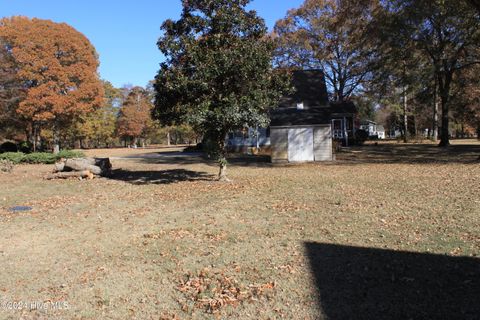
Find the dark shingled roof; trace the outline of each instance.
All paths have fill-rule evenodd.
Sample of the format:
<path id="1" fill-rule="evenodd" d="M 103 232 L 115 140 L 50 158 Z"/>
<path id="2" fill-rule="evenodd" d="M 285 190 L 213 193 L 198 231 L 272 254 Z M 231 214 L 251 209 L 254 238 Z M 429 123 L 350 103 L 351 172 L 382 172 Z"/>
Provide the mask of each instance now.
<path id="1" fill-rule="evenodd" d="M 292 82 L 296 90 L 294 94 L 283 98 L 280 102 L 278 107 L 271 112 L 271 126 L 288 126 L 303 125 L 330 124 L 333 117 L 339 116 L 357 114 L 357 109 L 353 102 L 328 102 L 328 95 L 323 72 L 319 70 L 307 70 L 303 71 L 293 71 Z M 304 103 L 304 110 L 298 110 L 297 108 L 297 103 Z"/>
<path id="2" fill-rule="evenodd" d="M 274 110 L 271 114 L 271 121 L 270 125 L 273 127 L 278 126 L 285 126 L 306 125 L 325 124 L 329 124 L 331 120 L 331 113 L 328 107 L 323 108 L 309 109 L 303 110 L 299 110 L 296 108 L 279 108 Z"/>
<path id="3" fill-rule="evenodd" d="M 346 101 L 342 102 L 330 102 L 329 107 L 330 110 L 333 116 L 337 115 L 348 114 L 354 114 L 358 113 L 358 110 L 354 103 L 350 101 Z"/>
<path id="4" fill-rule="evenodd" d="M 284 108 L 295 107 L 296 109 L 297 103 L 303 103 L 306 109 L 308 108 L 328 105 L 328 99 L 327 86 L 326 88 L 324 73 L 320 70 L 298 70 L 292 72 L 292 83 L 296 90 L 294 93 L 281 99 L 279 106 Z"/>

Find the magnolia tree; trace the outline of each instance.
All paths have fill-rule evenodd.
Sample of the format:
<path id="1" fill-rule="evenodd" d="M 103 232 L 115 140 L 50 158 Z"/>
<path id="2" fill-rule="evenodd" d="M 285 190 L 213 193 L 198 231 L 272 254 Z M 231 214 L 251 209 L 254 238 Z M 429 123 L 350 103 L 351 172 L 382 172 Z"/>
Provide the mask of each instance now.
<path id="1" fill-rule="evenodd" d="M 209 152 L 219 161 L 219 180 L 227 180 L 226 171 L 227 166 L 225 144 L 225 138 L 228 132 L 249 126 L 268 125 L 269 121 L 268 112 L 271 107 L 276 105 L 283 94 L 287 92 L 290 86 L 288 74 L 273 69 L 272 62 L 274 48 L 272 40 L 267 36 L 267 28 L 263 19 L 257 16 L 256 11 L 247 11 L 245 7 L 251 0 L 184 0 L 182 15 L 178 21 L 166 20 L 162 26 L 163 34 L 158 42 L 158 47 L 167 59 L 162 63 L 155 82 L 156 99 L 153 114 L 163 125 L 172 125 L 186 123 L 202 134 L 212 147 Z"/>
<path id="2" fill-rule="evenodd" d="M 30 123 L 37 136 L 40 127 L 51 129 L 53 133 L 54 151 L 59 151 L 59 138 L 62 130 L 67 128 L 80 117 L 89 113 L 102 104 L 103 96 L 103 88 L 98 76 L 97 69 L 99 64 L 97 54 L 93 46 L 86 37 L 67 24 L 38 19 L 31 19 L 24 17 L 15 17 L 0 19 L 0 38 L 14 62 L 15 68 L 15 77 L 25 90 L 25 96 L 19 104 L 16 113 Z"/>

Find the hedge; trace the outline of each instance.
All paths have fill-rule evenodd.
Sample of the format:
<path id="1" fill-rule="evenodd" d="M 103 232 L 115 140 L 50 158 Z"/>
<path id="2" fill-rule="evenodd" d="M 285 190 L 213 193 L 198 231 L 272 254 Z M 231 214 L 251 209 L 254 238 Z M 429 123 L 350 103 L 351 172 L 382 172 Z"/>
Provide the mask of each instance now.
<path id="1" fill-rule="evenodd" d="M 41 152 L 37 152 L 28 154 L 25 154 L 21 152 L 8 152 L 0 154 L 0 159 L 8 160 L 15 164 L 25 163 L 36 164 L 53 164 L 58 160 L 62 158 L 79 158 L 84 157 L 84 154 L 81 152 L 65 150 L 57 154 Z"/>

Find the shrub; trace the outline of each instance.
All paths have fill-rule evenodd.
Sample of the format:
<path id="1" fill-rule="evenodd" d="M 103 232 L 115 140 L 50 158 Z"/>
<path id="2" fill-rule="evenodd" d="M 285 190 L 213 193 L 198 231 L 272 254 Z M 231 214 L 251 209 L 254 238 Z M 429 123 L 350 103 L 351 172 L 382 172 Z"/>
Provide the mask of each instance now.
<path id="1" fill-rule="evenodd" d="M 333 140 L 332 146 L 333 152 L 333 153 L 337 153 L 340 152 L 342 144 L 341 142 L 337 140 Z"/>
<path id="2" fill-rule="evenodd" d="M 21 161 L 25 163 L 36 164 L 54 164 L 57 159 L 56 155 L 49 153 L 35 152 L 36 153 L 25 154 L 23 160 Z"/>
<path id="3" fill-rule="evenodd" d="M 355 140 L 356 144 L 361 145 L 363 145 L 368 138 L 369 136 L 367 131 L 362 129 L 360 129 L 355 132 Z"/>
<path id="4" fill-rule="evenodd" d="M 33 149 L 33 146 L 31 142 L 27 141 L 23 141 L 18 144 L 18 151 L 20 152 L 27 153 L 31 153 Z"/>
<path id="5" fill-rule="evenodd" d="M 81 152 L 65 150 L 57 154 L 42 152 L 38 152 L 27 154 L 20 152 L 9 152 L 0 154 L 0 160 L 8 160 L 15 164 L 23 163 L 38 164 L 52 164 L 56 161 L 62 158 L 79 158 L 84 157 L 84 154 Z"/>
<path id="6" fill-rule="evenodd" d="M 8 141 L 0 145 L 0 153 L 13 152 L 17 152 L 18 150 L 17 146 L 15 143 Z"/>
<path id="7" fill-rule="evenodd" d="M 25 155 L 23 153 L 19 152 L 6 152 L 0 154 L 0 160 L 7 160 L 13 163 L 13 164 L 17 164 L 22 163 Z"/>
<path id="8" fill-rule="evenodd" d="M 79 151 L 67 150 L 62 150 L 56 155 L 55 155 L 57 160 L 61 159 L 62 158 L 70 159 L 73 158 L 80 158 L 85 157 L 84 153 Z"/>

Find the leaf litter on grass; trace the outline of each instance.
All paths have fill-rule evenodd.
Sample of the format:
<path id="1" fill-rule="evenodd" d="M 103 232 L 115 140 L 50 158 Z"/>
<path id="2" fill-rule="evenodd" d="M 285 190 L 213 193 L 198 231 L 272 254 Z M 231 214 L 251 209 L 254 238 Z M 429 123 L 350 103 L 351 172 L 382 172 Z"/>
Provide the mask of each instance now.
<path id="1" fill-rule="evenodd" d="M 260 284 L 247 284 L 237 279 L 240 268 L 236 267 L 233 271 L 229 270 L 218 270 L 205 268 L 196 273 L 189 272 L 179 281 L 178 290 L 183 293 L 185 299 L 179 301 L 183 311 L 188 312 L 193 308 L 200 309 L 207 313 L 214 314 L 220 313 L 226 306 L 236 307 L 241 304 L 248 301 L 256 301 L 263 297 L 266 297 L 274 294 L 275 282 L 268 282 Z"/>

